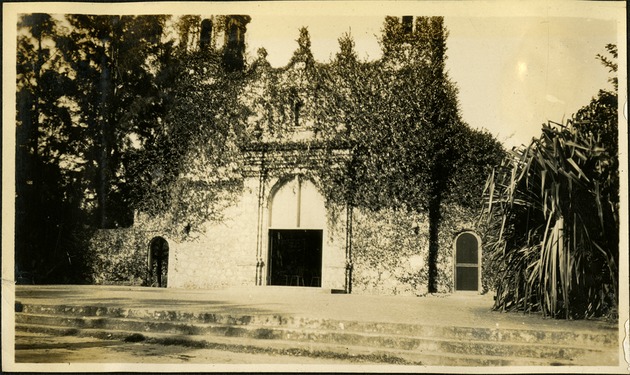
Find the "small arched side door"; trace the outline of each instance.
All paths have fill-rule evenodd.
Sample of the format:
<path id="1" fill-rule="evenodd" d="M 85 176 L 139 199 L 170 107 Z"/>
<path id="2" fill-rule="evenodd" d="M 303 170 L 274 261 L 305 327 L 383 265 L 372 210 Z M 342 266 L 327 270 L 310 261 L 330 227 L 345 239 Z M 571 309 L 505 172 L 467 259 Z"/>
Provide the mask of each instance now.
<path id="1" fill-rule="evenodd" d="M 480 291 L 481 287 L 481 242 L 479 236 L 473 232 L 462 232 L 455 238 L 454 251 L 454 286 L 455 291 Z"/>
<path id="2" fill-rule="evenodd" d="M 168 260 L 169 256 L 169 246 L 167 241 L 162 237 L 157 236 L 152 239 L 149 244 L 148 264 L 149 274 L 149 286 L 166 287 L 167 283 Z"/>

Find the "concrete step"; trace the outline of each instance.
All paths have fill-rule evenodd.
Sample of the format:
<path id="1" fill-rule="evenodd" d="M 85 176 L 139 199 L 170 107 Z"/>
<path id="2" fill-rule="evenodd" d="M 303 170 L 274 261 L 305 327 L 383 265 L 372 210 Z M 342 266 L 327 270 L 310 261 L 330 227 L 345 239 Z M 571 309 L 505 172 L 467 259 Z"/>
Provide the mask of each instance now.
<path id="1" fill-rule="evenodd" d="M 131 333 L 161 333 L 177 335 L 236 337 L 265 341 L 276 340 L 373 348 L 384 348 L 393 350 L 412 351 L 423 353 L 446 353 L 454 355 L 472 355 L 490 357 L 535 358 L 553 360 L 570 361 L 581 358 L 594 358 L 598 364 L 610 363 L 610 354 L 615 350 L 602 350 L 598 347 L 573 346 L 526 342 L 493 341 L 443 337 L 438 335 L 428 336 L 415 336 L 409 332 L 394 334 L 382 332 L 362 332 L 325 328 L 320 325 L 317 329 L 309 328 L 295 328 L 291 326 L 264 326 L 252 324 L 240 325 L 232 325 L 212 323 L 199 323 L 193 324 L 165 321 L 150 321 L 146 319 L 64 316 L 20 313 L 16 315 L 16 322 L 22 326 L 39 325 L 62 327 L 73 329 L 101 329 Z"/>
<path id="2" fill-rule="evenodd" d="M 399 335 L 419 337 L 438 337 L 448 339 L 496 342 L 530 343 L 540 345 L 567 345 L 573 347 L 591 348 L 595 347 L 618 348 L 618 332 L 614 329 L 602 329 L 597 332 L 576 330 L 568 331 L 564 330 L 514 329 L 458 326 L 443 326 L 378 322 L 347 321 L 276 315 L 247 315 L 178 311 L 170 311 L 154 309 L 111 308 L 104 306 L 85 306 L 39 305 L 30 304 L 19 306 L 22 313 L 71 317 L 96 317 L 141 319 L 153 322 L 176 322 L 192 328 L 200 323 L 213 323 L 232 326 L 280 327 L 343 332 L 374 333 L 388 335 Z"/>
<path id="3" fill-rule="evenodd" d="M 259 353 L 341 359 L 359 363 L 382 363 L 406 365 L 443 366 L 537 366 L 594 364 L 591 357 L 586 363 L 580 360 L 544 358 L 520 358 L 512 354 L 500 356 L 494 356 L 463 353 L 440 353 L 421 350 L 409 350 L 342 344 L 338 343 L 297 341 L 281 339 L 258 339 L 246 336 L 183 335 L 154 332 L 146 332 L 140 333 L 128 331 L 97 328 L 73 328 L 50 325 L 17 323 L 16 330 L 21 332 L 40 333 L 61 336 L 93 337 L 106 340 L 118 340 L 130 342 L 142 342 L 165 345 L 179 345 L 199 349 L 203 348 L 236 352 Z"/>

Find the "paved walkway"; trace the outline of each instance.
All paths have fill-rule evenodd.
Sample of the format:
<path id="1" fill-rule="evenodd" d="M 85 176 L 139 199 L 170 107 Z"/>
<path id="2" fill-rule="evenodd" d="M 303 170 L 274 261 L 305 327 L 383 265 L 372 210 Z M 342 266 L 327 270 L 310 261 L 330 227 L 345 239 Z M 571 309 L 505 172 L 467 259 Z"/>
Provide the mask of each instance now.
<path id="1" fill-rule="evenodd" d="M 65 286 L 16 286 L 16 301 L 24 303 L 60 305 L 100 306 L 132 308 L 143 308 L 148 310 L 200 312 L 239 315 L 277 315 L 348 321 L 379 322 L 455 326 L 585 331 L 618 329 L 617 325 L 609 322 L 584 320 L 574 321 L 547 319 L 538 314 L 492 312 L 493 299 L 492 295 L 457 294 L 442 296 L 432 295 L 421 297 L 331 294 L 325 290 L 316 288 L 278 287 L 267 286 L 216 290 L 163 289 L 153 288 L 113 286 Z"/>

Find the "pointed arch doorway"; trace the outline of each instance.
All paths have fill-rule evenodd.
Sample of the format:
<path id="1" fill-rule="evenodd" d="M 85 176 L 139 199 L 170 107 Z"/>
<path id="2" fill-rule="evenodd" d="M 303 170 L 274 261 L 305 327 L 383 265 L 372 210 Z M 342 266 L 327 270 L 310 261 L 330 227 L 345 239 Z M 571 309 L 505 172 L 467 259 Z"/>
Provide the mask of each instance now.
<path id="1" fill-rule="evenodd" d="M 278 183 L 272 191 L 269 208 L 268 250 L 268 263 L 267 285 L 322 287 L 322 266 L 324 251 L 323 245 L 325 216 L 325 208 L 323 198 L 313 183 L 302 176 L 295 176 Z"/>

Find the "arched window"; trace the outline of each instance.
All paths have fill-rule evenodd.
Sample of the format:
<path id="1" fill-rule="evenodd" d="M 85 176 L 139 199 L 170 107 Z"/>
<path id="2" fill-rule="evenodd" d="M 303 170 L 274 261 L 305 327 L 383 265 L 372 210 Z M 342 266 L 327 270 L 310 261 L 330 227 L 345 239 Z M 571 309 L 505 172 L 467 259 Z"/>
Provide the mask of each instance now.
<path id="1" fill-rule="evenodd" d="M 403 33 L 409 35 L 407 34 L 411 34 L 413 29 L 413 16 L 407 16 L 402 16 L 402 23 Z"/>
<path id="2" fill-rule="evenodd" d="M 200 39 L 200 48 L 201 50 L 205 50 L 209 46 L 211 42 L 212 32 L 212 21 L 208 19 L 204 19 L 201 24 Z"/>
<path id="3" fill-rule="evenodd" d="M 455 240 L 454 259 L 454 279 L 455 291 L 479 291 L 481 284 L 481 242 L 478 236 L 472 232 L 463 232 L 458 235 Z"/>

